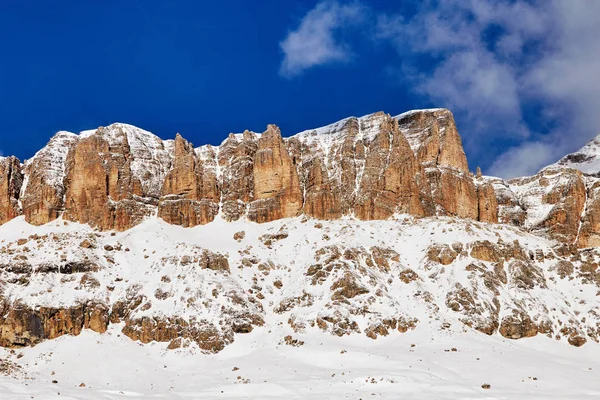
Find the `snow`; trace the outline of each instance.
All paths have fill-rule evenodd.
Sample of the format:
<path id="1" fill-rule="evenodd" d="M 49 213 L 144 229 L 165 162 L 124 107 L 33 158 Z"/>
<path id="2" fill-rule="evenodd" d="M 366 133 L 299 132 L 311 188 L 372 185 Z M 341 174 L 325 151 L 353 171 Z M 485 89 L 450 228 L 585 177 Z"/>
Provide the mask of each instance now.
<path id="1" fill-rule="evenodd" d="M 68 153 L 73 144 L 77 141 L 77 135 L 71 132 L 63 131 L 59 131 L 52 137 L 47 145 L 39 151 L 30 159 L 25 161 L 24 165 L 26 170 L 39 160 L 41 164 L 39 170 L 35 172 L 44 174 L 45 183 L 54 188 L 58 188 L 62 186 L 66 171 L 66 161 Z M 29 174 L 26 174 L 24 183 L 22 187 L 22 193 L 25 193 L 27 186 Z"/>
<path id="2" fill-rule="evenodd" d="M 102 336 L 86 330 L 79 337 L 64 337 L 22 350 L 23 357 L 17 360 L 26 370 L 28 379 L 17 379 L 0 376 L 0 394 L 7 399 L 69 399 L 112 400 L 132 398 L 201 399 L 323 399 L 372 398 L 395 399 L 402 398 L 435 399 L 594 399 L 600 397 L 600 383 L 596 377 L 600 366 L 600 345 L 584 349 L 563 346 L 548 338 L 540 337 L 518 341 L 486 337 L 468 332 L 434 333 L 425 329 L 375 341 L 364 338 L 337 338 L 317 332 L 300 337 L 306 344 L 297 348 L 279 344 L 284 334 L 280 328 L 257 330 L 243 337 L 219 354 L 210 356 L 198 354 L 189 349 L 166 351 L 162 344 L 139 345 L 119 334 L 118 325 Z M 0 355 L 16 360 L 2 348 Z M 489 390 L 481 389 L 484 383 L 491 385 Z"/>
<path id="3" fill-rule="evenodd" d="M 431 108 L 429 109 L 411 110 L 398 115 L 394 117 L 394 118 L 399 120 L 419 113 L 432 113 L 442 111 L 447 111 L 446 109 L 442 108 Z"/>
<path id="4" fill-rule="evenodd" d="M 107 138 L 112 145 L 120 143 L 121 132 L 125 134 L 127 139 L 133 159 L 131 166 L 131 172 L 141 183 L 144 194 L 148 197 L 160 197 L 162 185 L 171 165 L 173 157 L 174 141 L 172 140 L 164 141 L 157 136 L 149 132 L 131 125 L 120 123 L 115 123 L 105 128 L 104 132 Z"/>
<path id="5" fill-rule="evenodd" d="M 577 169 L 586 174 L 595 174 L 600 173 L 600 135 L 598 135 L 579 150 L 564 157 L 556 163 L 550 166 L 549 168 L 554 167 L 564 167 Z"/>
<path id="6" fill-rule="evenodd" d="M 338 143 L 349 133 L 344 129 L 348 122 L 352 120 L 358 121 L 361 130 L 360 137 L 356 139 L 368 142 L 372 141 L 380 131 L 379 126 L 385 114 L 381 112 L 377 112 L 360 117 L 349 117 L 328 125 L 321 127 L 303 131 L 292 136 L 292 137 L 308 143 L 315 142 L 319 142 L 321 148 L 326 149 L 330 148 L 333 143 Z"/>
<path id="7" fill-rule="evenodd" d="M 556 205 L 541 200 L 548 194 L 554 192 L 561 187 L 568 187 L 574 177 L 573 175 L 566 173 L 560 168 L 551 168 L 549 167 L 544 170 L 543 178 L 549 183 L 542 185 L 540 182 L 539 177 L 521 178 L 514 179 L 508 182 L 508 186 L 518 200 L 519 204 L 527 211 L 524 227 L 534 227 L 545 220 Z"/>
<path id="8" fill-rule="evenodd" d="M 547 318 L 556 329 L 574 321 L 583 332 L 597 327 L 600 310 L 598 287 L 576 275 L 562 280 L 554 269 L 556 243 L 514 227 L 447 218 L 415 218 L 397 214 L 386 221 L 359 221 L 348 216 L 336 221 L 319 221 L 297 217 L 258 225 L 243 218 L 229 223 L 218 216 L 213 223 L 188 229 L 168 224 L 154 216 L 126 232 L 98 232 L 88 226 L 60 220 L 38 227 L 31 226 L 20 216 L 0 226 L 0 265 L 16 265 L 20 255 L 34 268 L 27 285 L 18 284 L 11 273 L 2 271 L 2 296 L 11 301 L 21 301 L 31 307 L 68 307 L 80 301 L 94 300 L 110 306 L 134 289 L 152 307 L 134 309 L 132 317 L 179 317 L 218 325 L 228 317 L 222 310 L 232 306 L 228 293 L 240 296 L 243 310 L 261 314 L 266 324 L 249 334 L 235 334 L 235 341 L 218 354 L 205 355 L 195 346 L 169 351 L 166 343 L 139 344 L 121 334 L 122 325 L 109 324 L 109 331 L 101 335 L 87 330 L 77 337 L 66 336 L 12 353 L 0 348 L 0 357 L 23 366 L 22 373 L 12 377 L 0 375 L 0 398 L 19 399 L 37 398 L 98 399 L 150 398 L 297 399 L 395 398 L 450 399 L 492 398 L 529 399 L 589 399 L 600 396 L 597 372 L 600 367 L 600 345 L 590 340 L 580 349 L 546 336 L 510 341 L 497 334 L 490 336 L 474 331 L 460 321 L 466 316 L 451 310 L 446 301 L 449 290 L 461 286 L 479 294 L 478 304 L 495 300 L 483 276 L 497 267 L 494 263 L 474 260 L 468 252 L 475 241 L 487 240 L 495 244 L 519 242 L 525 250 L 552 256 L 536 261 L 549 287 L 521 290 L 510 280 L 499 290 L 500 320 L 518 305 L 536 318 Z M 134 126 L 116 123 L 103 130 L 113 145 L 125 134 L 133 156 L 132 171 L 149 195 L 159 196 L 159 188 L 172 163 L 174 145 Z M 537 179 L 507 181 L 486 177 L 505 198 L 513 196 L 528 210 L 525 228 L 537 225 L 553 208 L 538 199 L 556 187 L 568 184 L 568 174 L 546 174 L 550 184 L 541 187 Z M 338 178 L 340 169 L 334 160 L 349 132 L 343 128 L 353 117 L 319 128 L 302 132 L 294 137 L 322 156 L 330 179 Z M 34 158 L 47 157 L 58 167 L 47 174 L 52 185 L 62 182 L 69 141 L 95 134 L 95 130 L 74 134 L 60 131 Z M 86 259 L 100 268 L 92 274 L 99 284 L 96 288 L 81 288 L 82 273 L 60 274 L 40 272 L 40 267 L 49 264 L 61 266 Z M 363 333 L 374 324 L 391 317 L 417 318 L 416 330 L 370 339 Z M 338 337 L 309 325 L 314 320 L 337 314 L 356 322 L 360 332 Z M 360 286 L 369 289 L 369 301 L 360 296 L 339 302 L 332 301 L 332 284 L 344 274 L 350 274 Z M 312 283 L 306 270 L 325 261 L 336 249 L 355 251 L 355 263 L 340 258 L 321 284 Z M 184 257 L 198 257 L 205 249 L 228 257 L 230 272 L 206 270 L 184 261 Z M 426 257 L 432 246 L 462 244 L 465 250 L 448 266 L 430 262 Z M 355 141 L 375 139 L 382 113 L 357 118 L 359 130 Z M 194 149 L 200 160 L 219 177 L 218 149 L 208 145 Z M 399 254 L 386 271 L 372 267 L 372 253 L 377 246 Z M 300 298 L 305 293 L 312 298 L 282 313 L 275 310 L 284 301 Z M 420 278 L 407 284 L 397 277 L 411 268 Z M 282 344 L 287 334 L 306 343 L 298 348 Z M 266 245 L 263 237 L 284 232 L 289 236 Z M 249 300 L 254 289 L 266 296 L 259 306 Z M 245 231 L 244 240 L 233 240 L 234 233 Z M 82 240 L 93 241 L 93 248 L 81 248 Z M 357 187 L 364 166 L 358 163 Z M 417 110 L 394 117 L 399 119 L 424 110 Z M 170 295 L 162 299 L 155 297 L 158 290 Z M 475 263 L 482 271 L 475 273 L 468 269 Z M 288 322 L 306 326 L 295 331 Z M 242 140 L 244 134 L 234 134 L 234 140 Z M 488 391 L 480 387 L 485 383 L 492 385 Z M 261 270 L 259 265 L 271 265 L 269 270 Z M 29 237 L 25 246 L 16 242 Z M 247 259 L 256 259 L 250 267 Z"/>
<path id="9" fill-rule="evenodd" d="M 230 133 L 230 135 L 221 143 L 223 144 L 224 143 L 231 138 L 233 138 L 237 141 L 242 141 L 244 138 L 244 133 Z M 262 133 L 252 132 L 254 131 L 249 131 L 250 134 L 254 136 L 258 141 L 262 135 Z"/>
<path id="10" fill-rule="evenodd" d="M 446 293 L 457 284 L 467 287 L 478 284 L 465 268 L 474 260 L 469 257 L 458 258 L 450 269 L 428 263 L 424 258 L 430 246 L 460 242 L 467 246 L 475 240 L 510 243 L 517 239 L 527 250 L 541 249 L 545 254 L 553 253 L 554 243 L 511 227 L 483 224 L 446 218 L 414 219 L 400 215 L 391 220 L 365 222 L 347 218 L 337 221 L 320 221 L 321 227 L 316 227 L 316 221 L 295 218 L 257 224 L 243 220 L 228 222 L 218 218 L 212 223 L 188 229 L 168 224 L 154 216 L 126 232 L 98 233 L 87 226 L 58 220 L 40 227 L 32 227 L 20 217 L 0 226 L 0 244 L 8 250 L 0 255 L 0 264 L 10 264 L 22 251 L 34 269 L 49 263 L 60 265 L 87 259 L 101 268 L 92 275 L 100 282 L 97 288 L 82 290 L 78 273 L 70 281 L 60 274 L 33 273 L 26 287 L 7 277 L 3 295 L 10 300 L 20 300 L 31 306 L 67 306 L 86 299 L 102 300 L 108 298 L 110 304 L 125 297 L 133 286 L 152 303 L 148 310 L 136 310 L 136 316 L 168 316 L 195 317 L 215 322 L 228 317 L 214 311 L 216 307 L 231 305 L 227 296 L 211 297 L 211 289 L 218 287 L 222 293 L 236 293 L 247 299 L 246 292 L 258 283 L 266 297 L 264 320 L 287 322 L 289 317 L 301 324 L 337 311 L 349 317 L 356 308 L 368 304 L 369 314 L 352 316 L 362 332 L 381 319 L 402 316 L 414 318 L 437 329 L 444 320 L 460 327 L 459 316 L 446 308 Z M 532 302 L 531 309 L 539 306 L 556 307 L 555 311 L 545 310 L 542 314 L 564 322 L 582 312 L 588 318 L 581 328 L 595 327 L 596 319 L 589 312 L 589 307 L 598 307 L 595 285 L 582 285 L 579 280 L 548 279 L 548 289 L 523 292 L 511 287 L 500 296 L 507 305 L 524 296 Z M 331 304 L 331 284 L 345 273 L 351 273 L 362 287 L 382 292 L 377 301 L 363 304 L 360 298 L 349 299 L 346 303 Z M 357 250 L 357 265 L 340 261 L 324 284 L 313 285 L 306 271 L 310 266 L 322 261 L 332 247 Z M 182 261 L 182 256 L 197 257 L 205 249 L 228 256 L 231 273 L 200 269 Z M 369 252 L 373 245 L 399 253 L 399 261 L 390 263 L 390 273 L 368 267 Z M 313 297 L 312 304 L 296 307 L 288 313 L 278 314 L 273 309 L 285 299 L 300 297 L 304 292 Z M 388 280 L 407 268 L 414 270 L 423 280 L 407 285 L 396 279 Z M 256 264 L 272 263 L 273 267 L 266 276 L 255 267 L 243 267 L 245 258 L 256 258 Z M 272 244 L 270 248 L 261 241 L 262 236 L 287 231 L 288 237 Z M 554 261 L 548 260 L 539 264 L 547 278 L 557 276 L 552 270 Z M 438 309 L 432 312 L 432 304 L 420 300 L 415 294 L 423 291 L 431 294 Z M 23 246 L 18 246 L 15 241 L 33 235 L 55 237 L 38 241 L 31 239 Z M 94 242 L 95 248 L 85 249 L 78 246 L 85 238 Z M 171 294 L 167 299 L 157 300 L 154 295 L 158 289 Z M 233 240 L 233 234 L 240 231 L 247 233 L 242 241 Z M 276 280 L 283 282 L 283 290 L 272 289 Z M 105 250 L 106 245 L 123 249 L 112 251 Z M 164 282 L 163 276 L 171 277 L 171 282 Z M 571 307 L 563 309 L 566 301 Z"/>

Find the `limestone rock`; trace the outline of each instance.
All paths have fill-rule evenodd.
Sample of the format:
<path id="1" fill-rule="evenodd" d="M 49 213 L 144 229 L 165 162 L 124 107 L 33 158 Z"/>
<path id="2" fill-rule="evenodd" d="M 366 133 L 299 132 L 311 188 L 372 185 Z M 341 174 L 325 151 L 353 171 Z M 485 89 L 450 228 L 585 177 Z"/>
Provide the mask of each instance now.
<path id="1" fill-rule="evenodd" d="M 24 174 L 28 177 L 27 182 L 23 189 L 21 199 L 25 220 L 34 225 L 42 225 L 58 218 L 64 209 L 64 200 L 65 190 L 64 179 L 66 175 L 66 164 L 68 153 L 76 144 L 79 138 L 75 134 L 63 131 L 56 134 L 43 149 L 36 153 L 34 157 L 25 163 Z"/>
<path id="2" fill-rule="evenodd" d="M 162 191 L 162 195 L 158 207 L 158 216 L 169 223 L 186 227 L 190 227 L 211 222 L 218 212 L 220 195 L 218 188 L 215 170 L 201 160 L 196 153 L 192 145 L 178 134 L 175 138 L 173 167 L 166 176 Z M 212 150 L 208 156 L 214 161 L 215 155 Z"/>
<path id="3" fill-rule="evenodd" d="M 168 167 L 171 161 L 164 143 L 158 138 L 137 128 L 122 124 L 114 124 L 81 138 L 67 156 L 67 166 L 65 204 L 65 219 L 89 224 L 104 230 L 125 230 L 141 222 L 143 218 L 151 214 L 157 203 Z"/>
<path id="4" fill-rule="evenodd" d="M 587 178 L 588 181 L 591 181 L 587 191 L 587 196 L 585 209 L 581 218 L 581 225 L 580 227 L 576 245 L 580 248 L 595 247 L 600 246 L 600 181 L 593 179 Z"/>
<path id="5" fill-rule="evenodd" d="M 498 203 L 495 191 L 493 185 L 488 182 L 480 183 L 482 182 L 477 182 L 477 213 L 478 211 L 477 220 L 479 221 L 491 223 L 498 223 Z"/>
<path id="6" fill-rule="evenodd" d="M 586 204 L 587 193 L 584 178 L 581 172 L 571 169 L 549 168 L 543 170 L 534 176 L 525 178 L 517 178 L 509 181 L 510 188 L 520 199 L 520 205 L 525 211 L 525 218 L 524 225 L 536 232 L 547 235 L 564 243 L 574 243 L 577 238 L 580 226 L 580 220 Z"/>
<path id="7" fill-rule="evenodd" d="M 258 141 L 258 148 L 255 155 L 253 164 L 254 200 L 250 205 L 248 215 L 251 220 L 261 223 L 298 215 L 302 207 L 302 194 L 295 161 L 289 154 L 282 138 L 279 128 L 274 125 L 269 125 Z"/>
<path id="8" fill-rule="evenodd" d="M 388 116 L 384 116 L 380 123 L 379 132 L 369 144 L 363 172 L 358 185 L 358 192 L 354 209 L 355 215 L 362 220 L 386 219 L 396 212 L 419 216 L 425 216 L 425 211 L 421 199 L 419 187 L 417 183 L 417 177 L 422 176 L 422 170 L 413 153 L 406 139 L 399 131 L 397 121 Z"/>
<path id="9" fill-rule="evenodd" d="M 0 326 L 0 346 L 6 347 L 25 346 L 32 346 L 46 339 L 53 339 L 67 334 L 78 335 L 82 329 L 91 329 L 99 333 L 105 332 L 108 325 L 108 309 L 100 303 L 83 303 L 72 307 L 62 308 L 41 307 L 37 309 L 33 309 L 23 304 L 8 304 L 4 301 Z"/>
<path id="10" fill-rule="evenodd" d="M 418 161 L 426 166 L 432 167 L 436 166 L 449 167 L 462 172 L 468 172 L 468 164 L 452 113 L 446 109 L 433 109 L 412 111 L 397 116 L 400 128 L 408 140 L 416 155 Z"/>
<path id="11" fill-rule="evenodd" d="M 23 181 L 23 175 L 21 169 L 21 165 L 18 159 L 14 157 L 10 157 L 4 158 L 0 157 L 0 225 L 20 215 L 20 210 L 18 202 L 21 188 Z"/>
<path id="12" fill-rule="evenodd" d="M 431 189 L 433 201 L 435 202 L 437 214 L 441 215 L 456 216 L 462 218 L 468 218 L 476 220 L 479 216 L 478 207 L 479 201 L 475 184 L 472 179 L 468 174 L 449 168 L 427 168 L 427 177 L 431 184 Z"/>
<path id="13" fill-rule="evenodd" d="M 220 146 L 217 160 L 218 164 L 222 171 L 219 181 L 219 186 L 221 190 L 221 200 L 223 217 L 227 220 L 232 221 L 237 220 L 245 214 L 248 204 L 254 200 L 254 158 L 258 148 L 257 136 L 254 132 L 246 131 L 242 134 L 237 136 L 232 134 Z"/>

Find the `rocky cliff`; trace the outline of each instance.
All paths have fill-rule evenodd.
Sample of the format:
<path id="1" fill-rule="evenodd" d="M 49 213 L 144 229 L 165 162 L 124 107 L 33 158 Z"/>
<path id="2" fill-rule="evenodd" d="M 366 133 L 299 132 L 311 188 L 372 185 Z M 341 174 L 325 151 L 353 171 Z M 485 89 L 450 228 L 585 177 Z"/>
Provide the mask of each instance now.
<path id="1" fill-rule="evenodd" d="M 89 224 L 102 230 L 126 230 L 140 223 L 145 217 L 155 214 L 172 224 L 188 227 L 209 223 L 218 215 L 231 222 L 242 217 L 261 223 L 303 214 L 319 219 L 329 220 L 352 215 L 362 220 L 386 219 L 397 212 L 417 216 L 449 215 L 497 223 L 494 186 L 478 183 L 468 169 L 465 155 L 451 112 L 441 109 L 412 112 L 393 117 L 380 112 L 360 118 L 350 118 L 322 128 L 306 131 L 284 139 L 278 127 L 270 124 L 264 133 L 233 134 L 219 146 L 194 147 L 179 135 L 172 141 L 164 141 L 150 133 L 126 124 L 115 124 L 79 134 L 58 132 L 45 147 L 23 165 L 13 158 L 0 176 L 13 189 L 5 188 L 3 222 L 22 214 L 32 224 L 41 225 L 58 218 Z"/>
<path id="2" fill-rule="evenodd" d="M 194 342 L 204 351 L 219 351 L 236 336 L 279 318 L 296 333 L 315 328 L 338 335 L 361 333 L 372 338 L 410 329 L 425 320 L 440 321 L 440 330 L 458 323 L 488 334 L 517 338 L 545 334 L 578 346 L 600 335 L 598 292 L 600 255 L 594 247 L 600 245 L 600 186 L 593 143 L 531 177 L 507 180 L 471 173 L 453 117 L 446 109 L 431 109 L 391 116 L 381 112 L 358 118 L 354 117 L 284 138 L 278 126 L 269 125 L 264 133 L 231 134 L 221 145 L 195 147 L 180 135 L 169 141 L 127 124 L 116 124 L 77 134 L 59 131 L 42 150 L 23 164 L 13 157 L 0 158 L 0 290 L 0 346 L 34 345 L 42 340 L 91 329 L 102 333 L 110 323 L 124 323 L 123 333 L 135 340 L 169 342 L 170 349 Z"/>
<path id="3" fill-rule="evenodd" d="M 179 135 L 173 140 L 164 141 L 150 133 L 126 124 L 115 124 L 79 134 L 59 132 L 31 159 L 22 164 L 14 158 L 2 158 L 0 205 L 0 223 L 22 214 L 30 224 L 42 225 L 58 218 L 89 224 L 102 230 L 127 230 L 154 214 L 171 224 L 189 227 L 209 223 L 219 215 L 225 220 L 234 221 L 244 217 L 259 223 L 300 215 L 326 220 L 350 216 L 363 220 L 385 219 L 397 213 L 420 217 L 433 216 L 452 216 L 486 222 L 516 225 L 581 248 L 600 243 L 600 222 L 596 175 L 599 171 L 595 141 L 534 176 L 505 181 L 471 173 L 452 114 L 443 108 L 408 112 L 395 117 L 380 112 L 359 118 L 351 117 L 330 125 L 283 138 L 278 126 L 269 125 L 264 133 L 231 134 L 220 146 L 195 147 Z"/>

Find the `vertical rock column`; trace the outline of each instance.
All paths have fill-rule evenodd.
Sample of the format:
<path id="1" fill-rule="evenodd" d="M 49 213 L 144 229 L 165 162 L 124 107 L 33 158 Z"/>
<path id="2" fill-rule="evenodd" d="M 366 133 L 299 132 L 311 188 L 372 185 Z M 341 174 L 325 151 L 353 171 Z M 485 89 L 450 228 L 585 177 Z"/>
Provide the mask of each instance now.
<path id="1" fill-rule="evenodd" d="M 18 204 L 20 190 L 23 183 L 23 174 L 22 174 L 20 161 L 14 157 L 8 157 L 6 158 L 0 158 L 0 224 L 3 224 L 20 215 L 19 202 Z"/>
<path id="2" fill-rule="evenodd" d="M 158 215 L 168 223 L 188 227 L 204 224 L 211 222 L 219 211 L 219 203 L 220 195 L 215 172 L 205 167 L 195 152 L 193 146 L 178 134 L 175 140 L 174 160 L 172 169 L 167 175 L 163 186 L 162 195 L 158 208 Z M 216 154 L 212 153 L 213 159 Z"/>
<path id="3" fill-rule="evenodd" d="M 399 131 L 397 121 L 387 115 L 382 121 L 378 133 L 368 147 L 363 174 L 360 182 L 354 209 L 356 216 L 363 220 L 386 219 L 396 212 L 420 216 L 424 216 L 424 210 L 420 200 L 420 192 L 417 182 L 417 177 L 421 172 L 421 168 L 414 155 L 406 139 Z"/>
<path id="4" fill-rule="evenodd" d="M 249 211 L 249 219 L 261 223 L 298 215 L 302 207 L 303 199 L 296 167 L 287 150 L 278 127 L 274 125 L 268 125 L 267 130 L 263 133 L 258 141 L 258 149 L 255 155 L 253 167 L 254 189 L 254 196 L 255 200 L 251 203 Z"/>

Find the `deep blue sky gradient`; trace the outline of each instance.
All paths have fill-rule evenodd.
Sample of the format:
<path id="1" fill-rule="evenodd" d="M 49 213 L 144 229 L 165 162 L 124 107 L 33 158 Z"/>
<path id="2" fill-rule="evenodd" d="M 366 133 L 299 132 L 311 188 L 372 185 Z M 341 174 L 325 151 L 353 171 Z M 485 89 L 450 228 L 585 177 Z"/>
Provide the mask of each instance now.
<path id="1" fill-rule="evenodd" d="M 395 78 L 387 74 L 385 66 L 398 55 L 390 48 L 361 42 L 354 44 L 361 54 L 348 65 L 332 65 L 313 69 L 293 79 L 285 79 L 278 74 L 282 56 L 279 43 L 307 12 L 315 6 L 316 1 L 162 1 L 140 0 L 78 1 L 58 0 L 39 1 L 25 0 L 3 0 L 0 14 L 0 151 L 24 159 L 33 155 L 58 130 L 79 131 L 118 122 L 126 122 L 149 130 L 163 138 L 172 138 L 177 131 L 197 145 L 207 143 L 218 144 L 231 132 L 242 132 L 245 128 L 262 132 L 268 123 L 277 123 L 285 135 L 332 122 L 350 115 L 361 115 L 380 110 L 395 114 L 409 109 L 434 106 L 415 96 Z M 396 2 L 381 1 L 369 3 L 379 10 L 398 9 Z"/>

